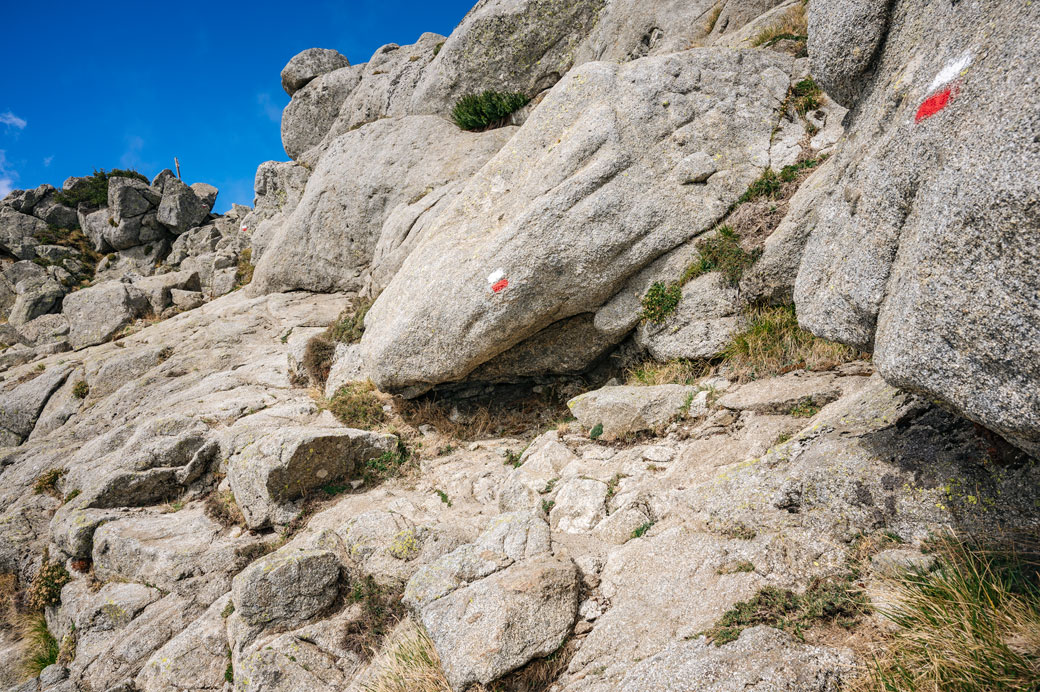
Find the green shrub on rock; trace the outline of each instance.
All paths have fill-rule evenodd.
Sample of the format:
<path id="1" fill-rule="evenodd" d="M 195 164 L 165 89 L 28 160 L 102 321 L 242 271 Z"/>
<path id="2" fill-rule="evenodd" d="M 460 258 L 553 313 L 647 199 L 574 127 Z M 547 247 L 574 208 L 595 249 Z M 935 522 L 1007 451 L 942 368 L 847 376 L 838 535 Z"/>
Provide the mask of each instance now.
<path id="1" fill-rule="evenodd" d="M 108 195 L 108 182 L 111 177 L 128 177 L 138 179 L 146 184 L 150 182 L 143 174 L 131 169 L 114 169 L 108 173 L 103 169 L 94 171 L 93 175 L 88 178 L 87 185 L 80 189 L 67 192 L 59 191 L 54 197 L 59 203 L 76 209 L 81 202 L 92 208 L 99 208 L 107 205 Z"/>
<path id="2" fill-rule="evenodd" d="M 642 320 L 659 324 L 675 311 L 681 298 L 681 287 L 677 284 L 666 285 L 661 282 L 654 282 L 649 289 L 642 300 Z"/>
<path id="3" fill-rule="evenodd" d="M 473 131 L 490 129 L 505 125 L 508 117 L 528 103 L 529 99 L 521 93 L 504 93 L 489 90 L 479 94 L 469 94 L 462 97 L 456 104 L 452 112 L 452 119 L 461 129 Z"/>

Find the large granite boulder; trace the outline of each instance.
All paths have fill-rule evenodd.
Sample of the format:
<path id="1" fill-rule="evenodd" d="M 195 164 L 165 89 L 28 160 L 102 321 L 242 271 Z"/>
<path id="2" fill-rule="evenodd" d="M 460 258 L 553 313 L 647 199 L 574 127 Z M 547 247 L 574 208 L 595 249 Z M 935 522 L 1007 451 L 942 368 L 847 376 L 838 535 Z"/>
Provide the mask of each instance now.
<path id="1" fill-rule="evenodd" d="M 478 366 L 548 328 L 600 309 L 631 277 L 663 255 L 712 227 L 769 163 L 773 126 L 790 84 L 791 59 L 774 53 L 701 49 L 623 64 L 591 63 L 575 69 L 553 88 L 510 142 L 466 186 L 457 199 L 436 219 L 367 315 L 364 344 L 372 379 L 382 388 L 410 393 L 465 377 Z M 600 343 L 587 354 L 593 359 L 635 327 L 636 313 L 629 322 L 586 336 L 585 343 Z M 687 185 L 687 158 L 706 154 L 719 161 L 718 170 L 702 183 Z"/>
<path id="2" fill-rule="evenodd" d="M 572 67 L 575 48 L 593 26 L 605 0 L 490 0 L 477 4 L 466 16 L 440 49 L 425 73 L 412 98 L 415 112 L 448 114 L 460 96 L 489 89 L 524 93 L 532 97 L 556 83 Z"/>
<path id="3" fill-rule="evenodd" d="M 33 236 L 48 229 L 46 223 L 30 215 L 20 212 L 9 206 L 0 206 L 0 250 L 21 260 L 32 260 L 35 256 L 34 249 L 40 242 Z"/>
<path id="4" fill-rule="evenodd" d="M 298 514 L 300 509 L 294 502 L 320 487 L 348 482 L 365 462 L 393 451 L 397 441 L 393 435 L 343 428 L 317 427 L 282 428 L 274 432 L 246 431 L 235 436 L 234 449 L 228 461 L 228 476 L 232 490 L 250 528 L 262 528 L 272 523 L 285 524 Z"/>
<path id="5" fill-rule="evenodd" d="M 341 68 L 350 66 L 348 59 L 337 51 L 329 49 L 311 48 L 301 52 L 293 57 L 281 71 L 281 83 L 283 88 L 289 96 L 293 96 L 296 92 L 317 77 Z"/>
<path id="6" fill-rule="evenodd" d="M 288 627 L 299 626 L 332 604 L 338 594 L 341 569 L 340 562 L 333 552 L 325 550 L 302 550 L 285 548 L 254 563 L 235 577 L 232 583 L 232 595 L 236 616 L 249 625 L 271 627 L 277 626 Z"/>
<path id="7" fill-rule="evenodd" d="M 69 340 L 73 348 L 77 349 L 107 341 L 136 318 L 144 315 L 148 309 L 149 303 L 146 294 L 131 284 L 118 281 L 109 281 L 69 294 L 63 302 L 63 312 L 69 322 L 70 328 Z"/>
<path id="8" fill-rule="evenodd" d="M 817 334 L 874 352 L 874 362 L 888 382 L 944 400 L 966 416 L 1034 453 L 1040 452 L 1040 293 L 1038 289 L 1040 218 L 1036 182 L 1040 175 L 1040 97 L 1032 85 L 1040 48 L 1036 35 L 1040 6 L 1021 4 L 999 5 L 894 3 L 888 13 L 877 14 L 877 2 L 822 2 L 811 7 L 810 55 L 820 50 L 813 63 L 827 62 L 829 88 L 849 91 L 850 118 L 847 139 L 835 157 L 835 190 L 821 205 L 802 258 L 794 293 L 801 325 Z M 887 17 L 888 26 L 871 75 L 858 85 L 860 64 L 846 62 L 833 40 L 861 31 L 871 35 Z M 865 13 L 873 17 L 873 28 L 848 24 Z"/>
<path id="9" fill-rule="evenodd" d="M 207 200 L 200 198 L 193 189 L 177 178 L 168 178 L 164 181 L 162 197 L 158 207 L 157 221 L 178 235 L 202 223 L 207 217 L 212 206 L 212 201 L 207 206 Z"/>
<path id="10" fill-rule="evenodd" d="M 286 152 L 293 160 L 299 159 L 305 152 L 321 142 L 331 128 L 338 115 L 343 102 L 360 81 L 362 68 L 358 66 L 341 68 L 318 77 L 296 92 L 283 113 L 281 124 L 282 142 Z"/>
<path id="11" fill-rule="evenodd" d="M 506 142 L 512 131 L 511 127 L 484 133 L 466 133 L 439 117 L 414 116 L 400 119 L 385 119 L 340 136 L 325 153 L 307 183 L 305 194 L 290 218 L 278 229 L 257 266 L 253 283 L 259 291 L 268 292 L 302 289 L 320 291 L 356 290 L 362 286 L 361 272 L 371 261 L 386 215 L 398 205 L 423 197 L 428 190 L 472 175 Z"/>

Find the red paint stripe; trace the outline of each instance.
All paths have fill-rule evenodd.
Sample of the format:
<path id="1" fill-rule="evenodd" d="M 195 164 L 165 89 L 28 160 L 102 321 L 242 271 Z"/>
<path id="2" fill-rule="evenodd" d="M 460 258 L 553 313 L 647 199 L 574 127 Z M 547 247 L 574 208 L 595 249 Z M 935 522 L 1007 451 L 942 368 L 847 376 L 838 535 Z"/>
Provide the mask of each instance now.
<path id="1" fill-rule="evenodd" d="M 932 116 L 938 113 L 948 106 L 955 94 L 953 88 L 948 87 L 933 95 L 924 101 L 919 108 L 915 117 L 915 121 L 919 122 Z"/>
<path id="2" fill-rule="evenodd" d="M 492 289 L 494 293 L 498 293 L 505 289 L 508 285 L 508 279 L 501 279 L 492 285 Z"/>

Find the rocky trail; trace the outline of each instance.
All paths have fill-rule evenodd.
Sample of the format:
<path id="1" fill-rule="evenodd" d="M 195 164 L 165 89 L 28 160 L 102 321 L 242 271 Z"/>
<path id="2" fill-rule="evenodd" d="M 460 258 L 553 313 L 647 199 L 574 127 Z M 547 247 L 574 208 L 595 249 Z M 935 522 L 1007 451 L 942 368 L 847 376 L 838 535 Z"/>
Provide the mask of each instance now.
<path id="1" fill-rule="evenodd" d="M 413 46 L 386 45 L 361 66 L 326 48 L 294 56 L 280 76 L 292 99 L 281 120 L 287 162 L 264 162 L 256 172 L 256 206 L 214 215 L 217 188 L 163 172 L 152 180 L 116 170 L 12 194 L 0 202 L 0 533 L 0 688 L 10 692 L 365 691 L 371 692 L 860 691 L 897 631 L 885 614 L 907 594 L 892 585 L 905 573 L 944 575 L 940 536 L 1014 542 L 1040 534 L 1040 294 L 1038 290 L 1040 119 L 1034 78 L 1040 5 L 844 0 L 641 2 L 622 0 L 481 0 L 449 37 L 425 33 Z M 471 131 L 457 126 L 459 100 L 493 90 L 526 104 Z M 1027 619 L 1000 642 L 1040 680 L 1040 647 Z"/>

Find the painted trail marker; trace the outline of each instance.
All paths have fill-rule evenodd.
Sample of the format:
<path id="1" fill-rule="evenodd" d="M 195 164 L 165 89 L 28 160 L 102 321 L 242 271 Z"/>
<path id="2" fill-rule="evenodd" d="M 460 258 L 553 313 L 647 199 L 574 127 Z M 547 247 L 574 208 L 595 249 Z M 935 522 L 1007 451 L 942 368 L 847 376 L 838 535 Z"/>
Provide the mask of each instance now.
<path id="1" fill-rule="evenodd" d="M 915 116 L 915 122 L 920 122 L 935 115 L 943 110 L 957 97 L 960 88 L 959 79 L 973 60 L 971 54 L 967 53 L 943 67 L 928 87 L 929 96 L 920 105 Z"/>
<path id="2" fill-rule="evenodd" d="M 505 273 L 503 269 L 498 269 L 488 276 L 488 282 L 492 291 L 497 294 L 504 290 L 508 285 L 508 281 L 505 277 Z"/>

